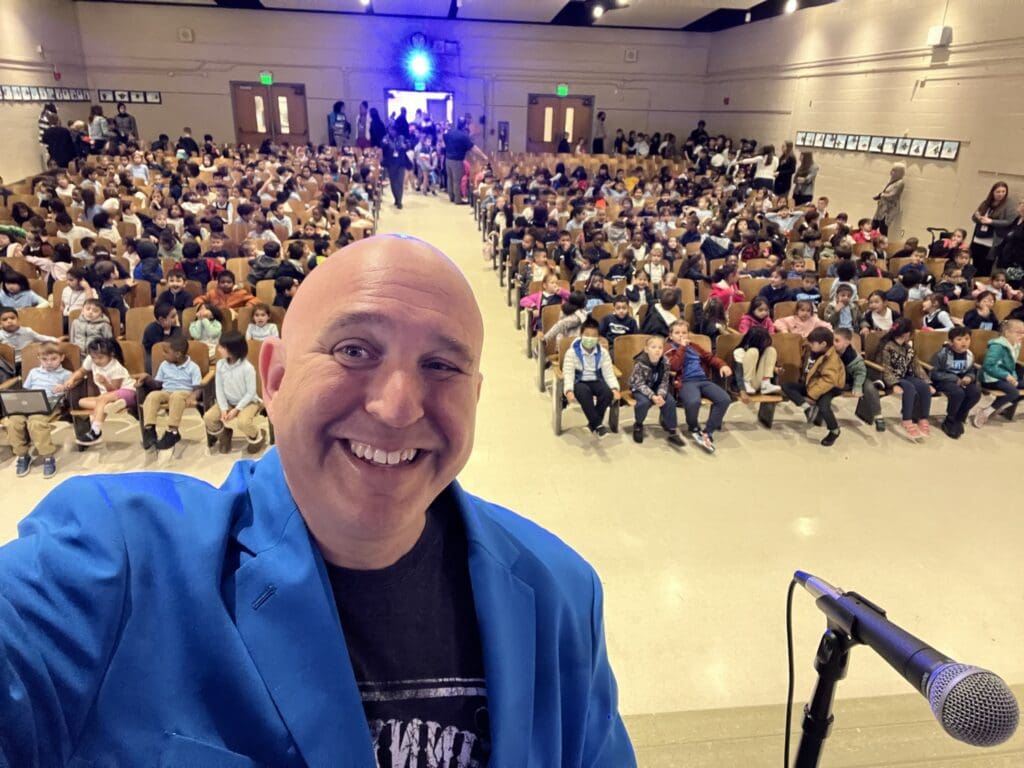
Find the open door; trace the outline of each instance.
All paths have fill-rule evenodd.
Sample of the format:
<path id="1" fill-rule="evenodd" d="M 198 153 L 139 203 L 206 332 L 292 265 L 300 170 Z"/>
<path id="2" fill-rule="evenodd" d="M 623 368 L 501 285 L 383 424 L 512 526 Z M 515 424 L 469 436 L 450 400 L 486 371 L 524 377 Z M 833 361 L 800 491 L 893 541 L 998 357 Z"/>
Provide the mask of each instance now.
<path id="1" fill-rule="evenodd" d="M 245 82 L 231 81 L 231 93 L 237 143 L 243 143 L 258 147 L 265 139 L 270 138 L 279 143 L 304 144 L 309 141 L 309 129 L 305 90 L 305 86 L 301 84 L 278 83 L 268 86 L 255 82 Z"/>

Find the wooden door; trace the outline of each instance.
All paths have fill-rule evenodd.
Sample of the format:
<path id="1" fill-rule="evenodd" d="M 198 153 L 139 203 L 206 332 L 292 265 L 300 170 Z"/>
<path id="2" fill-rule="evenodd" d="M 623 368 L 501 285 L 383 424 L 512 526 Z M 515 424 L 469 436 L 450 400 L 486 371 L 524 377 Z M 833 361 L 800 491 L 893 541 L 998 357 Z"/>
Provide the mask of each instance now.
<path id="1" fill-rule="evenodd" d="M 581 96 L 577 97 L 560 97 L 545 95 L 531 94 L 528 99 L 527 133 L 526 152 L 555 152 L 562 137 L 567 133 L 570 147 L 574 148 L 582 137 L 585 145 L 589 147 L 593 120 L 593 98 Z"/>
<path id="2" fill-rule="evenodd" d="M 280 83 L 268 86 L 255 82 L 242 82 L 232 81 L 231 86 L 232 102 L 236 133 L 236 141 L 258 147 L 265 139 L 270 138 L 280 143 L 303 144 L 309 141 L 309 128 L 304 85 Z"/>

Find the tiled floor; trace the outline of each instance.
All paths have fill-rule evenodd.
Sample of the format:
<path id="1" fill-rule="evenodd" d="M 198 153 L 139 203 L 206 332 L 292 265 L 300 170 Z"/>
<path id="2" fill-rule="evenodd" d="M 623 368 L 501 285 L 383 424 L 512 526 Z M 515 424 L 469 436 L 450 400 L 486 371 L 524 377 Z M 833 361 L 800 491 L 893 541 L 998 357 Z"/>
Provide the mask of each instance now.
<path id="1" fill-rule="evenodd" d="M 1014 484 L 1024 437 L 1024 417 L 1014 425 L 998 420 L 954 443 L 936 429 L 925 445 L 913 445 L 892 432 L 878 433 L 857 423 L 848 404 L 840 405 L 843 436 L 832 450 L 819 447 L 820 430 L 807 433 L 802 416 L 781 405 L 774 430 L 766 432 L 743 405 L 733 405 L 715 457 L 698 453 L 692 445 L 677 451 L 655 436 L 637 447 L 625 431 L 598 443 L 584 432 L 579 411 L 566 413 L 567 433 L 556 439 L 550 428 L 550 397 L 536 391 L 534 372 L 494 274 L 481 258 L 481 242 L 468 208 L 411 195 L 401 213 L 386 205 L 381 231 L 417 235 L 449 253 L 466 272 L 482 306 L 486 327 L 483 385 L 475 452 L 461 479 L 469 490 L 513 508 L 556 532 L 593 562 L 604 581 L 609 652 L 619 680 L 622 711 L 631 717 L 644 765 L 777 765 L 786 685 L 784 599 L 791 572 L 799 567 L 863 594 L 887 608 L 892 619 L 958 659 L 993 669 L 1012 684 L 1024 683 L 1020 638 L 1024 635 L 1024 520 Z M 830 755 L 847 755 L 824 765 L 1024 765 L 1024 737 L 1016 737 L 1010 762 L 949 762 L 948 739 L 932 724 L 924 700 L 876 698 L 908 693 L 908 686 L 868 649 L 857 649 L 839 699 L 866 699 L 877 719 L 860 727 L 838 721 Z M 135 444 L 138 430 L 127 428 L 121 444 L 60 456 L 60 473 L 174 469 L 217 483 L 226 475 L 231 459 L 207 456 L 197 418 L 179 446 L 180 458 L 147 458 Z M 16 482 L 7 452 L 1 454 L 0 542 L 15 535 L 15 524 L 49 488 L 38 471 Z M 796 595 L 797 701 L 805 701 L 813 685 L 812 658 L 824 621 L 806 594 Z M 719 715 L 695 711 L 737 709 L 738 722 L 750 723 L 751 750 L 735 762 L 716 747 L 742 736 Z M 895 752 L 885 723 L 908 722 L 908 711 L 921 722 Z M 703 722 L 700 739 L 672 741 L 676 722 Z M 768 731 L 753 726 L 764 711 L 776 713 Z"/>

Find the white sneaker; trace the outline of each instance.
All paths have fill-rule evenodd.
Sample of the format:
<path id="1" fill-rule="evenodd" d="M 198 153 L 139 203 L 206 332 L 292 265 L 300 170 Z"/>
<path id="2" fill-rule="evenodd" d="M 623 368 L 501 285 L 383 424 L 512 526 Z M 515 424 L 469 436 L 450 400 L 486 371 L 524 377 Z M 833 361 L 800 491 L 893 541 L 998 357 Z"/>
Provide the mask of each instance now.
<path id="1" fill-rule="evenodd" d="M 749 395 L 753 395 L 757 394 L 757 390 L 748 382 L 744 381 L 744 386 L 745 392 Z"/>
<path id="2" fill-rule="evenodd" d="M 977 428 L 981 428 L 985 426 L 991 414 L 990 409 L 986 407 L 978 410 L 974 413 L 972 420 L 973 425 Z"/>
<path id="3" fill-rule="evenodd" d="M 761 385 L 761 394 L 776 394 L 782 391 L 780 386 L 772 383 L 769 381 L 763 381 Z"/>

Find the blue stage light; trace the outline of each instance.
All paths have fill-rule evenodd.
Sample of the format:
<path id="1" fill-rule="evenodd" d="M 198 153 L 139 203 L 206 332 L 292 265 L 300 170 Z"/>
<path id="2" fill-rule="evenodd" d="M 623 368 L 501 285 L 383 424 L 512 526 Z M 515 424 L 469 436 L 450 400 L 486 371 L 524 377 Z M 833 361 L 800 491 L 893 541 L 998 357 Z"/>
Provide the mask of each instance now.
<path id="1" fill-rule="evenodd" d="M 409 52 L 406 61 L 406 68 L 409 74 L 414 81 L 421 82 L 428 80 L 433 72 L 433 62 L 431 56 L 425 51 L 421 49 L 414 49 Z"/>

